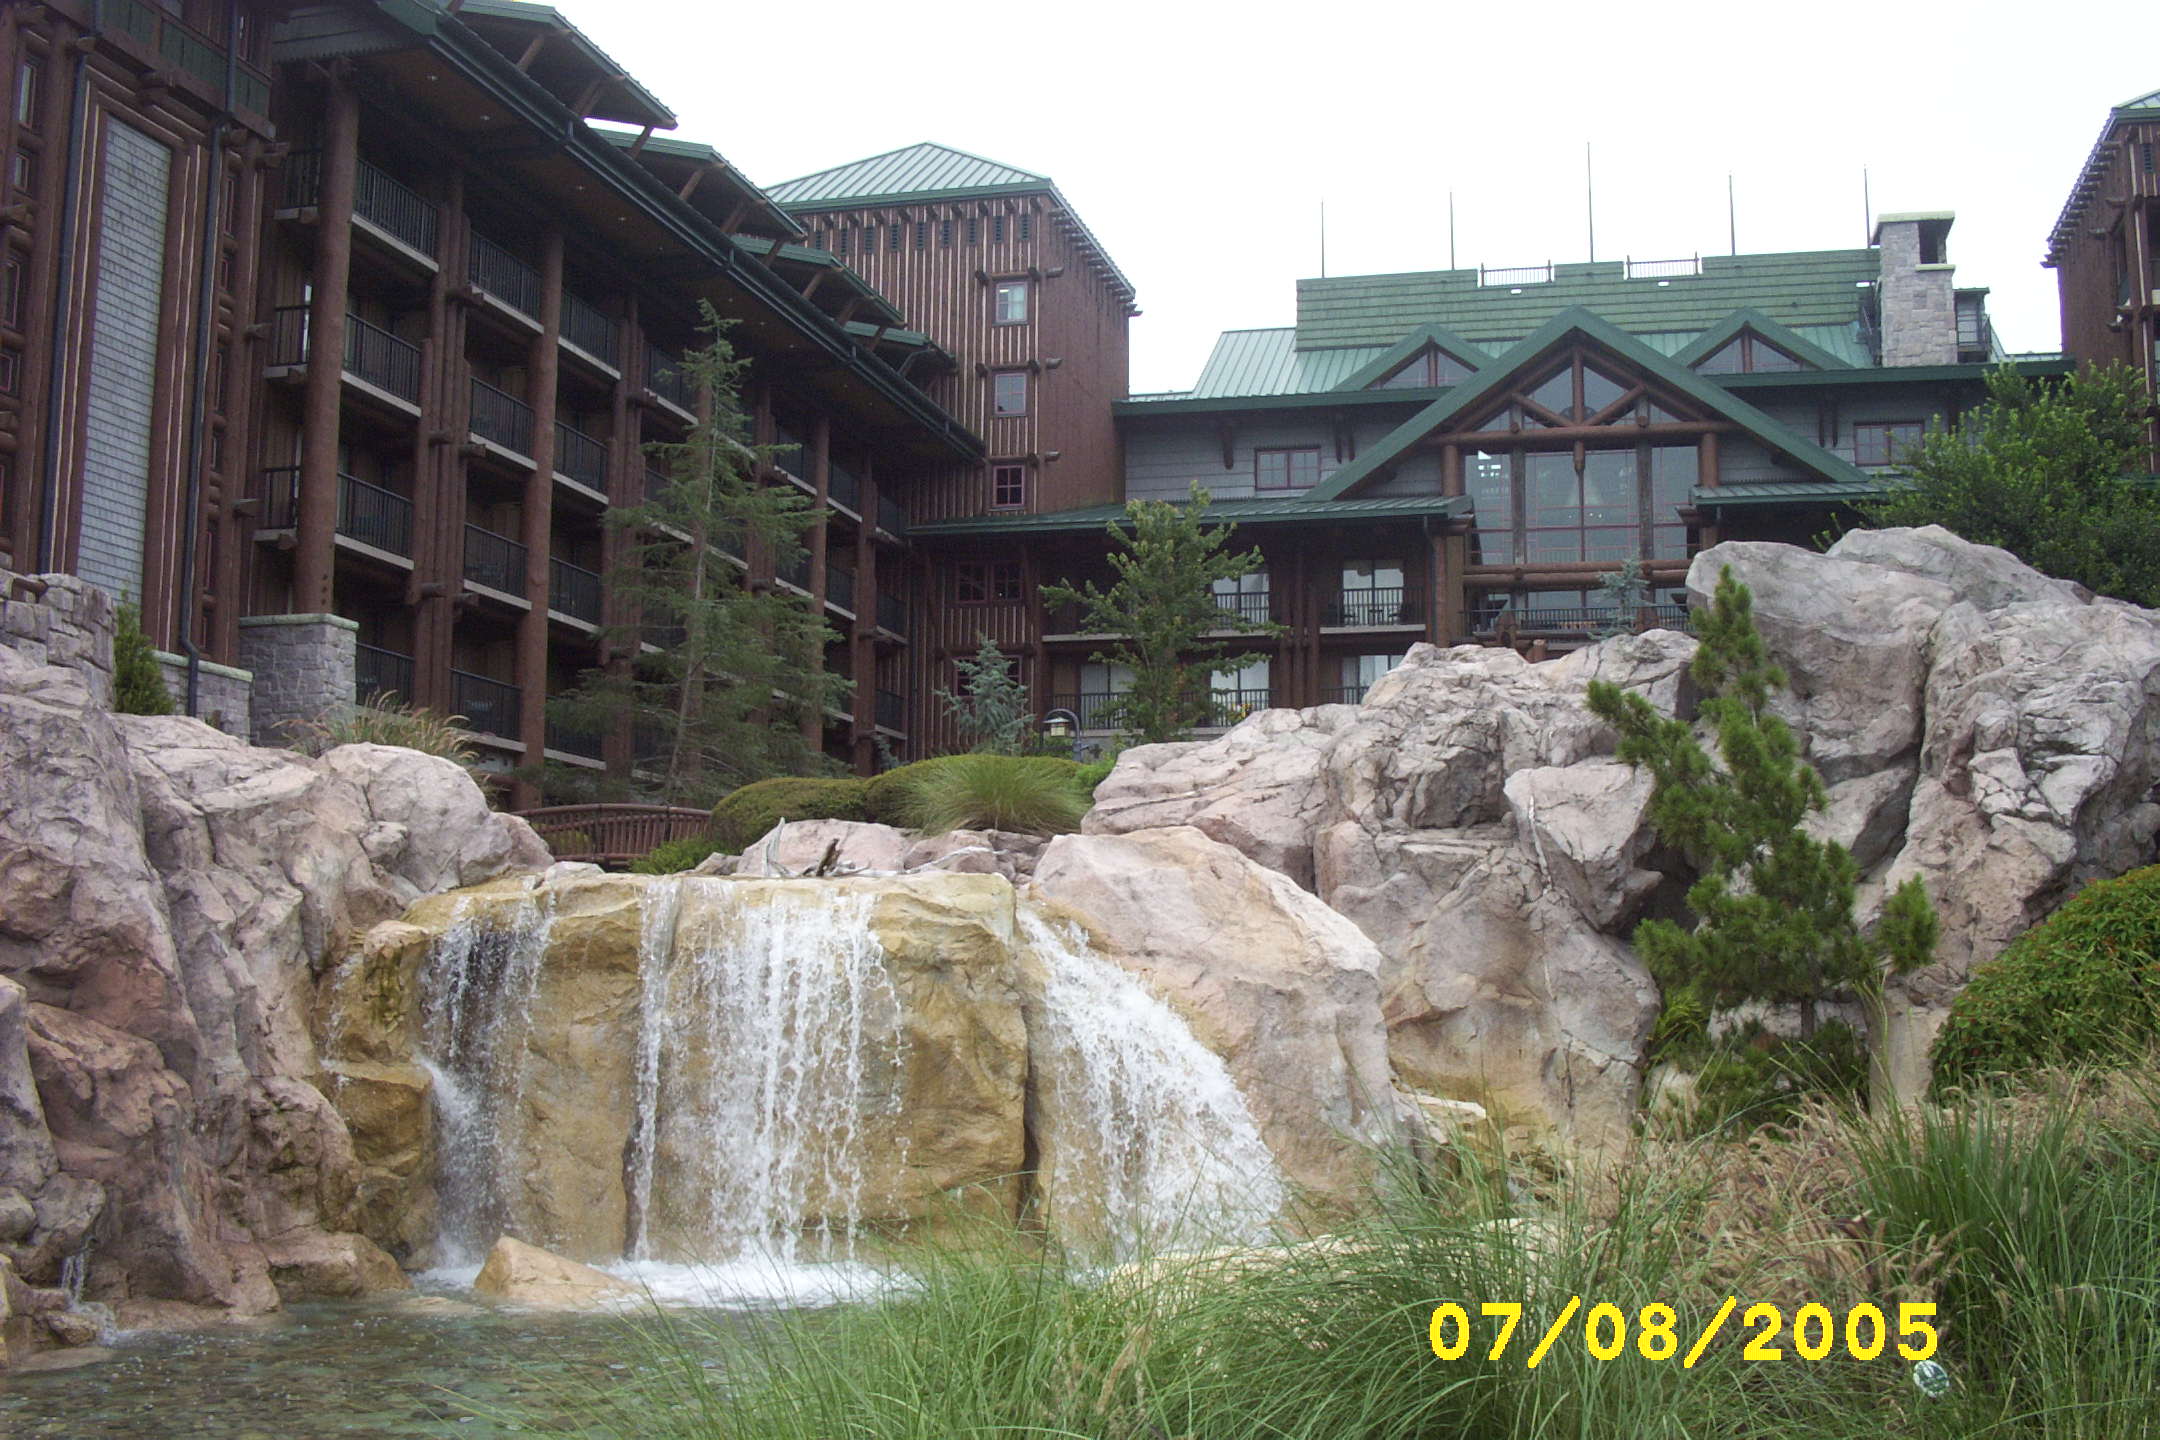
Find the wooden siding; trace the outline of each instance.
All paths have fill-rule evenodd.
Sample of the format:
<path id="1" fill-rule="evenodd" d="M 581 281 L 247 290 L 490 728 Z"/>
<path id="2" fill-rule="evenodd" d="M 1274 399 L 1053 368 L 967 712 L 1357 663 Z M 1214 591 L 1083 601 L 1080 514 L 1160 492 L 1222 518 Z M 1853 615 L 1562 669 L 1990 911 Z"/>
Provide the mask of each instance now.
<path id="1" fill-rule="evenodd" d="M 1029 511 L 1072 508 L 1119 499 L 1120 455 L 1109 405 L 1127 391 L 1128 333 L 1126 306 L 1079 247 L 1065 217 L 1042 195 L 1022 194 L 982 200 L 839 210 L 800 217 L 815 243 L 836 252 L 921 330 L 958 358 L 958 372 L 931 394 L 986 442 L 990 461 L 1029 464 Z M 990 503 L 987 467 L 951 469 L 914 498 L 914 519 L 932 520 L 985 513 Z M 992 413 L 993 375 L 1014 368 L 1030 374 L 1030 410 L 1025 417 L 999 418 Z M 1030 280 L 1030 317 L 1025 324 L 994 323 L 993 288 L 1000 279 Z M 894 226 L 902 227 L 900 248 L 890 245 Z M 1029 239 L 1019 239 L 1023 216 L 1029 223 Z"/>
<path id="2" fill-rule="evenodd" d="M 2149 393 L 2160 394 L 2160 161 L 2149 171 L 2143 162 L 2148 150 L 2160 152 L 2160 124 L 2117 124 L 2103 173 L 2060 254 L 2057 272 L 2063 348 L 2078 360 L 2093 364 L 2126 363 L 2143 375 Z M 2160 470 L 2160 420 L 2150 428 L 2153 467 Z M 2119 303 L 2119 267 L 2128 272 L 2128 317 Z"/>

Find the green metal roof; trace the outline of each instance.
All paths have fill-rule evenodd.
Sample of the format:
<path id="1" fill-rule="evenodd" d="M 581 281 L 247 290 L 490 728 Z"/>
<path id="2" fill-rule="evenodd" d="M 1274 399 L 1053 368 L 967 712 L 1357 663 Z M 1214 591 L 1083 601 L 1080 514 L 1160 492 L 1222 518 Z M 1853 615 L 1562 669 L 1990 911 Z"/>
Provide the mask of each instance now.
<path id="1" fill-rule="evenodd" d="M 1849 362 L 1817 346 L 1793 329 L 1756 309 L 1746 308 L 1735 312 L 1699 335 L 1694 340 L 1671 356 L 1675 363 L 1691 369 L 1745 331 L 1750 331 L 1780 348 L 1802 363 L 1819 370 L 1849 368 Z"/>
<path id="2" fill-rule="evenodd" d="M 1448 353 L 1473 370 L 1480 368 L 1492 358 L 1488 351 L 1441 326 L 1429 324 L 1420 326 L 1361 368 L 1338 383 L 1334 388 L 1345 391 L 1363 390 L 1378 383 L 1429 347 Z"/>
<path id="3" fill-rule="evenodd" d="M 1365 497 L 1320 501 L 1309 498 L 1215 500 L 1208 509 L 1209 519 L 1238 524 L 1303 523 L 1322 521 L 1387 520 L 1451 516 L 1468 512 L 1468 498 L 1426 495 L 1401 497 Z M 1036 514 L 986 515 L 911 525 L 911 537 L 1098 531 L 1126 517 L 1126 507 L 1120 503 Z"/>
<path id="4" fill-rule="evenodd" d="M 1696 487 L 1691 494 L 1696 507 L 1713 509 L 1754 508 L 1795 504 L 1847 504 L 1880 498 L 1887 493 L 1892 481 L 1884 478 L 1745 483 L 1712 488 Z"/>
<path id="5" fill-rule="evenodd" d="M 1565 309 L 1590 308 L 1623 332 L 1702 331 L 1739 309 L 1753 308 L 1788 326 L 1852 324 L 1857 314 L 1857 291 L 1879 279 L 1879 258 L 1872 248 L 1702 258 L 1699 276 L 1628 278 L 1626 262 L 1559 264 L 1548 282 L 1479 285 L 1480 271 L 1470 269 L 1299 280 L 1297 342 L 1305 347 L 1393 344 L 1413 324 L 1440 324 L 1475 342 L 1505 341 L 1527 335 Z"/>
<path id="6" fill-rule="evenodd" d="M 626 123 L 671 128 L 678 123 L 674 113 L 555 8 L 522 0 L 467 0 L 456 8 L 439 0 L 429 0 L 438 10 L 454 11 L 468 25 L 474 21 L 499 21 L 529 29 L 541 29 L 561 37 L 587 62 L 611 74 L 610 88 L 629 101 L 627 106 L 608 103 L 604 97 L 588 112 L 592 117 Z"/>
<path id="7" fill-rule="evenodd" d="M 1015 189 L 1042 189 L 1050 184 L 1048 177 L 928 141 L 776 184 L 768 188 L 776 202 L 791 209 L 862 205 L 910 197 Z"/>
<path id="8" fill-rule="evenodd" d="M 1738 425 L 1743 431 L 1825 479 L 1864 480 L 1870 477 L 1851 463 L 1798 434 L 1724 389 L 1638 342 L 1616 326 L 1584 308 L 1570 308 L 1557 315 L 1540 330 L 1415 415 L 1307 494 L 1308 502 L 1338 498 L 1400 461 L 1414 446 L 1459 414 L 1481 403 L 1526 368 L 1573 335 L 1589 339 L 1672 390 Z"/>
<path id="9" fill-rule="evenodd" d="M 1223 331 L 1193 388 L 1179 398 L 1214 398 L 1232 396 L 1295 394 L 1328 391 L 1386 351 L 1385 346 L 1348 349 L 1297 350 L 1294 329 L 1283 328 Z"/>

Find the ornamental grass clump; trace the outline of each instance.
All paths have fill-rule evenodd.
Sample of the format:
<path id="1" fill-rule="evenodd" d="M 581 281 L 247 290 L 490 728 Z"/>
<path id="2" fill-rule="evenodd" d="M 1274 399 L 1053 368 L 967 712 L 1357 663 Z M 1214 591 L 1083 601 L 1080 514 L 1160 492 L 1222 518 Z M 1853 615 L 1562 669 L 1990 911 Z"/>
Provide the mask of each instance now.
<path id="1" fill-rule="evenodd" d="M 1078 783 L 1078 765 L 1055 757 L 1020 757 L 981 753 L 947 757 L 922 765 L 898 792 L 897 807 L 902 824 L 937 835 L 956 829 L 998 830 L 1040 835 L 1077 832 L 1090 800 Z"/>
<path id="2" fill-rule="evenodd" d="M 295 748 L 316 756 L 346 744 L 374 744 L 413 749 L 470 768 L 478 757 L 463 716 L 442 714 L 430 709 L 401 702 L 390 692 L 381 692 L 360 703 L 343 706 L 296 727 Z"/>

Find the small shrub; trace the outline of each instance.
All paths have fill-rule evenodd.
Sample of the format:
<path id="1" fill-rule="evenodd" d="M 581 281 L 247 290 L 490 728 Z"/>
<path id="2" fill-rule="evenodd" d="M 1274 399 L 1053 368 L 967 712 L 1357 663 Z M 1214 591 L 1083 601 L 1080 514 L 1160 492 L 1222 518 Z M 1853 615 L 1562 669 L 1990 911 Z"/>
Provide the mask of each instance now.
<path id="1" fill-rule="evenodd" d="M 113 648 L 113 708 L 115 713 L 139 715 L 171 715 L 176 710 L 165 684 L 163 671 L 141 626 L 138 606 L 123 603 L 118 607 Z"/>
<path id="2" fill-rule="evenodd" d="M 716 805 L 713 812 L 716 847 L 739 853 L 771 830 L 780 820 L 835 819 L 859 821 L 871 818 L 867 804 L 868 782 L 860 780 L 781 777 L 755 782 L 735 790 Z"/>
<path id="3" fill-rule="evenodd" d="M 1978 969 L 1955 1003 L 1931 1050 L 1936 1092 L 1989 1077 L 2027 1074 L 2054 1064 L 2118 1063 L 2144 1051 L 2160 1033 L 2160 865 L 2089 885 L 2055 913 L 2011 943 L 1994 962 Z"/>
<path id="4" fill-rule="evenodd" d="M 936 834 L 958 829 L 993 829 L 1035 834 L 1055 834 L 1076 831 L 1087 808 L 1087 796 L 1078 784 L 1079 767 L 1069 760 L 984 754 L 946 757 L 941 763 L 916 768 L 918 773 L 905 782 L 899 797 L 899 811 L 907 825 Z"/>
<path id="5" fill-rule="evenodd" d="M 717 835 L 707 834 L 665 841 L 627 867 L 631 873 L 660 875 L 680 873 L 694 868 L 709 856 L 723 850 Z"/>
<path id="6" fill-rule="evenodd" d="M 935 757 L 901 766 L 873 778 L 867 784 L 868 818 L 878 823 L 906 827 L 914 825 L 911 796 L 925 778 L 953 766 L 978 758 L 973 753 Z M 1065 756 L 1027 756 L 1023 757 L 999 757 L 1016 766 L 1037 768 L 1069 779 L 1079 768 Z"/>
<path id="7" fill-rule="evenodd" d="M 1116 764 L 1117 758 L 1115 754 L 1078 766 L 1076 782 L 1091 801 L 1100 784 L 1110 775 Z"/>
<path id="8" fill-rule="evenodd" d="M 392 692 L 382 692 L 361 703 L 346 706 L 294 727 L 294 748 L 318 755 L 345 744 L 373 744 L 401 747 L 444 758 L 469 768 L 478 755 L 465 728 L 465 716 L 441 714 L 429 709 L 400 702 Z"/>

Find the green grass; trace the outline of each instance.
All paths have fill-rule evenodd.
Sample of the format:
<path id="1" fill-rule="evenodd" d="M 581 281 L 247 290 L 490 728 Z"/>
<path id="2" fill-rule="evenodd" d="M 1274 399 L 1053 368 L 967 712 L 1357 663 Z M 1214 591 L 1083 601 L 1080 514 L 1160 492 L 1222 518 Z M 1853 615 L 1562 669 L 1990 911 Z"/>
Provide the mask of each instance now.
<path id="1" fill-rule="evenodd" d="M 1150 1261 L 1104 1275 L 1071 1267 L 1057 1252 L 994 1244 L 927 1246 L 908 1255 L 919 1290 L 883 1304 L 788 1316 L 746 1339 L 741 1325 L 676 1314 L 647 1322 L 632 1379 L 569 1392 L 548 1418 L 550 1432 L 654 1440 L 955 1440 L 959 1437 L 1101 1437 L 1105 1440 L 1697 1440 L 1848 1440 L 1880 1436 L 2006 1440 L 2126 1440 L 2160 1435 L 2160 1129 L 2153 1096 L 2118 1084 L 2096 1099 L 2075 1087 L 1886 1120 L 1815 1112 L 1751 1138 L 1647 1145 L 1607 1180 L 1516 1162 L 1499 1174 L 1466 1159 L 1427 1170 L 1392 1156 L 1384 1195 L 1324 1242 L 1230 1262 Z M 1902 1360 L 1798 1359 L 1789 1322 L 1799 1304 L 1880 1303 L 1895 1325 L 1898 1300 L 1935 1300 L 1952 1394 L 1922 1397 Z M 1652 1301 L 1674 1306 L 1680 1357 L 1728 1294 L 1742 1306 L 1692 1369 L 1637 1354 L 1633 1320 Z M 1742 1312 L 1755 1300 L 1778 1304 L 1787 1318 L 1780 1361 L 1748 1361 Z M 1605 1300 L 1630 1318 L 1628 1349 L 1601 1362 L 1582 1343 L 1582 1315 Z M 1427 1330 L 1435 1305 L 1463 1304 L 1473 1324 L 1468 1354 L 1450 1362 L 1431 1353 Z M 1527 1313 L 1505 1356 L 1493 1362 L 1481 1302 L 1522 1300 Z M 1546 1325 L 1578 1294 L 1584 1309 L 1534 1371 L 1524 1364 Z"/>
<path id="2" fill-rule="evenodd" d="M 898 784 L 890 799 L 901 824 L 938 835 L 956 829 L 990 829 L 1044 835 L 1076 832 L 1090 802 L 1076 779 L 1079 768 L 1069 760 L 1044 757 L 1017 757 L 980 753 L 946 757 L 910 768 L 916 772 Z"/>
<path id="3" fill-rule="evenodd" d="M 337 708 L 320 719 L 297 726 L 296 746 L 310 754 L 321 754 L 344 744 L 376 744 L 413 749 L 470 767 L 478 755 L 461 715 L 447 715 L 399 701 L 395 695 L 384 691 L 363 702 Z"/>

